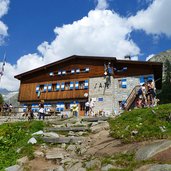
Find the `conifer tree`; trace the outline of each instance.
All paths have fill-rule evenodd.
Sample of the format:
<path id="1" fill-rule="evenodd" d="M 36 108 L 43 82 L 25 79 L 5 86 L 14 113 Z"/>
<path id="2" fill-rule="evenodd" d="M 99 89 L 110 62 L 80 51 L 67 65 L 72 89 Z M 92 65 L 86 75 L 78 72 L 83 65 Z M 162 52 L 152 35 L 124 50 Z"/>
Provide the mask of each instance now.
<path id="1" fill-rule="evenodd" d="M 162 90 L 160 94 L 158 96 L 159 100 L 160 98 L 160 103 L 164 104 L 165 103 L 171 103 L 171 64 L 167 59 L 165 62 L 164 68 L 165 66 L 164 82 L 163 80 L 162 86 Z"/>

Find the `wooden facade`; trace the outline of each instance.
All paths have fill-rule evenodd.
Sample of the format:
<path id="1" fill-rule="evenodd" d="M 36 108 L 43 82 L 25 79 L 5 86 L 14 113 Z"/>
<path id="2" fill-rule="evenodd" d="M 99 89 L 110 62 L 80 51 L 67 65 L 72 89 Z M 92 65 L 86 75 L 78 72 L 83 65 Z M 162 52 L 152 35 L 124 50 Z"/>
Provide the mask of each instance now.
<path id="1" fill-rule="evenodd" d="M 76 89 L 76 83 L 81 83 L 85 84 L 86 79 L 88 83 L 89 78 L 102 77 L 104 76 L 104 64 L 111 63 L 112 69 L 117 68 L 118 70 L 125 67 L 127 68 L 126 72 L 114 72 L 113 77 L 116 78 L 121 78 L 123 77 L 143 75 L 154 73 L 154 79 L 159 81 L 156 82 L 156 86 L 159 90 L 161 88 L 162 74 L 162 64 L 154 62 L 145 62 L 126 60 L 118 60 L 113 57 L 102 57 L 80 56 L 75 55 L 64 59 L 44 66 L 15 76 L 20 81 L 20 85 L 18 101 L 21 103 L 27 103 L 38 102 L 42 100 L 49 102 L 67 101 L 76 100 L 83 101 L 87 101 L 88 97 L 84 95 L 89 93 L 89 88 L 82 87 Z M 73 84 L 72 90 L 71 88 L 66 89 L 67 82 L 70 87 L 71 82 Z M 39 84 L 40 95 L 36 92 L 36 88 Z M 52 90 L 48 91 L 48 84 L 52 86 Z M 58 91 L 56 88 L 56 84 L 60 85 L 60 89 Z M 62 84 L 66 84 L 63 90 L 61 88 Z M 45 85 L 47 86 L 47 90 L 45 91 L 43 90 Z M 71 72 L 74 71 L 74 73 Z"/>

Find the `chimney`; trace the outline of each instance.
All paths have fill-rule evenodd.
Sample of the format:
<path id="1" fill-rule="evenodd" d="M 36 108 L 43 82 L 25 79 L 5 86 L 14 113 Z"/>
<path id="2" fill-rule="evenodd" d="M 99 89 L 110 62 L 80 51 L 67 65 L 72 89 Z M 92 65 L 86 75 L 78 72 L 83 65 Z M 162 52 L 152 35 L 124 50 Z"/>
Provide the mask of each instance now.
<path id="1" fill-rule="evenodd" d="M 131 60 L 131 56 L 129 55 L 127 55 L 123 58 L 125 58 L 125 60 Z"/>

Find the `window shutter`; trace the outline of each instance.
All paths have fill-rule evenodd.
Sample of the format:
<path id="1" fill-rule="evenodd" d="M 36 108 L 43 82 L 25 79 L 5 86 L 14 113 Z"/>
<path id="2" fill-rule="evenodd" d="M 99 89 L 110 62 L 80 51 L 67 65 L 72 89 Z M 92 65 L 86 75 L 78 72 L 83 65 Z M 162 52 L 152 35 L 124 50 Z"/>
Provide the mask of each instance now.
<path id="1" fill-rule="evenodd" d="M 61 85 L 61 90 L 64 90 L 65 89 L 65 85 L 64 81 Z"/>
<path id="2" fill-rule="evenodd" d="M 71 71 L 71 74 L 74 74 L 75 72 L 75 70 L 73 68 Z"/>
<path id="3" fill-rule="evenodd" d="M 60 111 L 60 103 L 57 103 L 56 107 L 56 111 Z"/>
<path id="4" fill-rule="evenodd" d="M 54 76 L 54 73 L 52 72 L 49 73 L 50 76 Z"/>
<path id="5" fill-rule="evenodd" d="M 90 69 L 89 68 L 85 68 L 85 72 L 89 72 Z"/>
<path id="6" fill-rule="evenodd" d="M 47 90 L 47 84 L 44 84 L 44 92 L 48 91 Z"/>
<path id="7" fill-rule="evenodd" d="M 59 91 L 60 89 L 60 83 L 57 83 L 56 86 L 56 91 Z"/>
<path id="8" fill-rule="evenodd" d="M 85 82 L 84 89 L 88 89 L 88 80 L 85 80 Z"/>
<path id="9" fill-rule="evenodd" d="M 61 75 L 62 74 L 61 71 L 58 71 L 58 75 Z"/>
<path id="10" fill-rule="evenodd" d="M 122 88 L 127 88 L 127 84 L 126 79 L 122 79 Z"/>
<path id="11" fill-rule="evenodd" d="M 36 87 L 36 93 L 38 93 L 40 86 L 38 84 Z"/>
<path id="12" fill-rule="evenodd" d="M 143 85 L 145 82 L 144 76 L 141 76 L 140 79 L 140 85 Z"/>
<path id="13" fill-rule="evenodd" d="M 79 82 L 77 80 L 75 83 L 75 89 L 79 89 Z"/>
<path id="14" fill-rule="evenodd" d="M 63 72 L 62 70 L 62 75 L 65 75 L 66 73 L 65 69 Z"/>
<path id="15" fill-rule="evenodd" d="M 61 102 L 60 109 L 62 111 L 64 111 L 64 106 L 65 106 L 63 102 Z"/>
<path id="16" fill-rule="evenodd" d="M 80 73 L 80 69 L 76 69 L 76 73 Z"/>
<path id="17" fill-rule="evenodd" d="M 74 82 L 70 82 L 70 90 L 73 90 Z"/>
<path id="18" fill-rule="evenodd" d="M 48 84 L 48 92 L 52 91 L 52 84 Z"/>
<path id="19" fill-rule="evenodd" d="M 64 110 L 64 106 L 65 106 L 63 102 L 58 102 L 56 106 L 56 111 L 63 111 Z"/>
<path id="20" fill-rule="evenodd" d="M 153 76 L 151 75 L 149 76 L 148 77 L 148 81 L 153 80 Z"/>

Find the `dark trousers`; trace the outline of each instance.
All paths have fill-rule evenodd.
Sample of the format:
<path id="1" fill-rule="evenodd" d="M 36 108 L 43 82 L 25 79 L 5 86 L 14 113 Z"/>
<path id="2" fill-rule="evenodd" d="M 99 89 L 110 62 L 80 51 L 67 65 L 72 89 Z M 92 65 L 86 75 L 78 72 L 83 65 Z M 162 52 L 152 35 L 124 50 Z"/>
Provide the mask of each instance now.
<path id="1" fill-rule="evenodd" d="M 39 121 L 42 117 L 44 121 L 45 118 L 45 114 L 43 113 L 39 113 Z"/>

